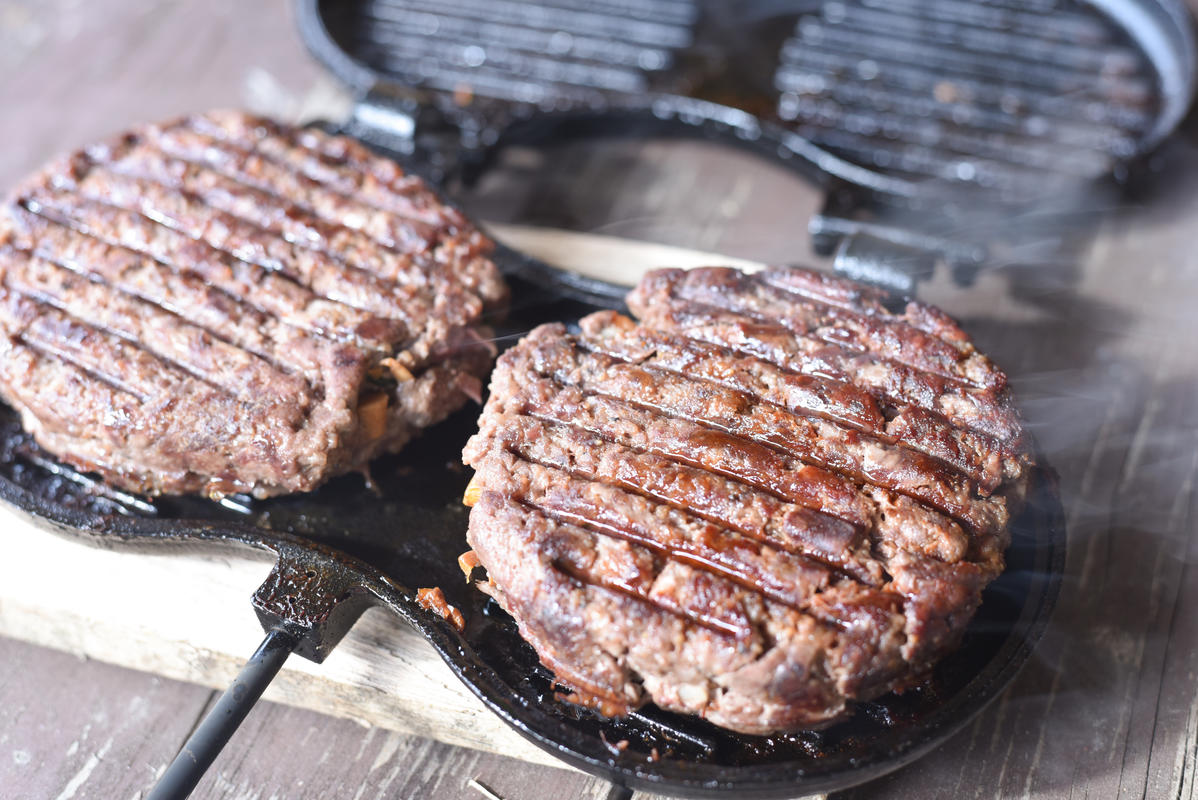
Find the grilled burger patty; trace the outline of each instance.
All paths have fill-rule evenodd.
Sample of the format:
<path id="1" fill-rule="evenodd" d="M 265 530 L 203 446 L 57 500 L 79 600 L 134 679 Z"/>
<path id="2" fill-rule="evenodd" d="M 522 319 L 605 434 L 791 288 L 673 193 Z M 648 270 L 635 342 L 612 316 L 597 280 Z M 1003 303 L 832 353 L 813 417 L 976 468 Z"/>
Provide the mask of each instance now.
<path id="1" fill-rule="evenodd" d="M 478 334 L 479 315 L 504 301 L 507 290 L 487 255 L 493 245 L 458 212 L 442 204 L 423 182 L 350 140 L 232 112 L 218 112 L 142 129 L 60 159 L 25 183 L 0 210 L 0 392 L 40 443 L 60 458 L 126 488 L 144 492 L 252 493 L 257 496 L 309 490 L 334 475 L 363 467 L 376 455 L 396 448 L 476 395 L 494 353 Z"/>
<path id="2" fill-rule="evenodd" d="M 917 303 L 893 314 L 880 293 L 811 271 L 779 269 L 748 275 L 727 268 L 650 272 L 628 299 L 641 324 L 611 311 L 584 318 L 577 334 L 560 325 L 543 325 L 502 356 L 491 382 L 491 395 L 463 459 L 477 471 L 466 501 L 472 504 L 468 540 L 489 578 L 484 586 L 515 619 L 543 662 L 580 700 L 616 715 L 651 701 L 742 732 L 758 734 L 827 724 L 846 714 L 852 702 L 911 685 L 958 641 L 987 584 L 1002 571 L 1010 516 L 1024 494 L 1030 465 L 1003 375 L 942 312 Z"/>

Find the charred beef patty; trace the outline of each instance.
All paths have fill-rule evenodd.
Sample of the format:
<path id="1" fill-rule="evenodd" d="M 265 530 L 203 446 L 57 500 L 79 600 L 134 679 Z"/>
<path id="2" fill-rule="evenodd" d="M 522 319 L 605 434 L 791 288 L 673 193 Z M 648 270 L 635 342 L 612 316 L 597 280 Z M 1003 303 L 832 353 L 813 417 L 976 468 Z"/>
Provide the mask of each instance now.
<path id="1" fill-rule="evenodd" d="M 916 303 L 890 313 L 882 295 L 853 283 L 802 270 L 775 269 L 752 275 L 715 268 L 651 272 L 628 299 L 641 324 L 614 312 L 592 313 L 574 335 L 561 325 L 543 325 L 500 358 L 480 425 L 463 457 L 474 469 L 468 542 L 489 576 L 484 588 L 511 614 L 546 666 L 582 701 L 614 715 L 651 701 L 738 731 L 758 734 L 827 724 L 848 713 L 852 702 L 911 685 L 956 643 L 980 601 L 981 590 L 1002 571 L 1010 516 L 1024 494 L 1030 462 L 1022 447 L 1020 419 L 1008 401 L 1005 377 L 942 312 Z"/>
<path id="2" fill-rule="evenodd" d="M 217 112 L 141 129 L 59 160 L 21 186 L 0 212 L 0 392 L 43 446 L 66 461 L 137 492 L 271 495 L 312 489 L 331 476 L 362 467 L 379 453 L 398 449 L 416 433 L 476 396 L 494 354 L 476 327 L 484 310 L 504 302 L 506 290 L 487 254 L 493 245 L 455 210 L 442 204 L 423 182 L 350 140 L 232 112 Z"/>

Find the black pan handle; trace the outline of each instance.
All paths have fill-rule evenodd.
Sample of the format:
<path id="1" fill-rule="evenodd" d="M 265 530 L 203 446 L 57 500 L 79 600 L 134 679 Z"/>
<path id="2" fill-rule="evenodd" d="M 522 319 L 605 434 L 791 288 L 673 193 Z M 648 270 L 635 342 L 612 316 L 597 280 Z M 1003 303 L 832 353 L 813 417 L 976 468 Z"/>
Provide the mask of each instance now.
<path id="1" fill-rule="evenodd" d="M 267 636 L 187 741 L 148 796 L 147 800 L 182 800 L 188 796 L 293 652 L 320 664 L 368 607 L 379 600 L 363 586 L 362 577 L 354 565 L 329 553 L 285 541 L 277 547 L 278 558 L 268 578 L 256 591 L 251 601 Z"/>
<path id="2" fill-rule="evenodd" d="M 298 644 L 294 636 L 281 629 L 270 630 L 261 644 L 190 737 L 149 794 L 146 800 L 182 800 L 188 797 Z"/>
<path id="3" fill-rule="evenodd" d="M 253 595 L 252 604 L 265 631 L 284 630 L 296 640 L 295 654 L 321 664 L 367 608 L 378 603 L 378 598 L 363 585 L 361 566 L 332 551 L 326 551 L 284 541 L 277 549 L 278 559 L 269 576 Z"/>

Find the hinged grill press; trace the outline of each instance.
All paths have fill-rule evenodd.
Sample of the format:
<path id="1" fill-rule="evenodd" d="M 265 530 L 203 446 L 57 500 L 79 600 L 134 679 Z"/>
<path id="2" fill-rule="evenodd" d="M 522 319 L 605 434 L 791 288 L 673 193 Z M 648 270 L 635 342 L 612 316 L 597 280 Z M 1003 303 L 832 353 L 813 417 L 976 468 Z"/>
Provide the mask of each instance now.
<path id="1" fill-rule="evenodd" d="M 455 173 L 472 180 L 498 146 L 568 136 L 678 133 L 724 139 L 798 169 L 828 187 L 826 207 L 809 222 L 817 252 L 844 251 L 837 268 L 906 292 L 938 262 L 947 262 L 966 281 L 984 264 L 1067 259 L 1082 217 L 1111 204 L 1111 188 L 1181 121 L 1194 91 L 1195 49 L 1186 11 L 1176 0 L 754 0 L 733 4 L 708 0 L 558 0 L 554 3 L 398 0 L 333 3 L 303 0 L 301 25 L 312 51 L 364 97 L 348 131 L 409 154 L 435 178 Z M 407 121 L 391 119 L 380 108 L 403 108 Z M 888 250 L 907 268 L 883 264 Z M 1045 250 L 1046 231 L 1063 243 Z M 619 298 L 592 286 L 591 295 Z"/>

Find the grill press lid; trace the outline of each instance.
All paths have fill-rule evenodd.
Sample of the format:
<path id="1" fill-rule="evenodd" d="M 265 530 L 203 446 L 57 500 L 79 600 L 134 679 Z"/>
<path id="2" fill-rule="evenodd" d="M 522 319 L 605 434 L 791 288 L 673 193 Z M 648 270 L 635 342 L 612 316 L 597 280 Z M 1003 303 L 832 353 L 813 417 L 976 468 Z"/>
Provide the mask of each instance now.
<path id="1" fill-rule="evenodd" d="M 720 118 L 743 136 L 759 135 L 754 125 L 743 123 L 746 111 L 778 140 L 777 155 L 882 193 L 911 196 L 948 189 L 979 189 L 1013 202 L 1056 184 L 1123 176 L 1127 164 L 1156 146 L 1184 117 L 1194 93 L 1195 45 L 1189 17 L 1180 0 L 751 0 L 734 3 L 704 0 L 298 0 L 301 31 L 312 52 L 360 94 L 378 90 L 437 109 L 461 130 L 465 146 L 488 146 L 511 124 L 547 112 L 588 112 L 637 108 L 668 114 L 679 97 L 706 101 L 687 112 Z"/>

